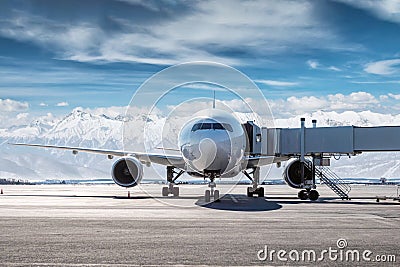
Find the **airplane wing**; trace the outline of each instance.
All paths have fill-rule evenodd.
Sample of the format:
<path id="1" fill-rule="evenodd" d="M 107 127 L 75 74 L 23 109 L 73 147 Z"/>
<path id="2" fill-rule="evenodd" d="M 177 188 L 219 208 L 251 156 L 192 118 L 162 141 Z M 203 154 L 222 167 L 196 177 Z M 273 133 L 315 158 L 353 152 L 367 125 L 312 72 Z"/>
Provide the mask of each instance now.
<path id="1" fill-rule="evenodd" d="M 258 167 L 275 163 L 279 163 L 283 161 L 286 161 L 290 159 L 291 158 L 286 156 L 284 157 L 266 156 L 256 156 L 254 157 L 247 157 L 248 164 L 247 165 L 248 168 Z"/>
<path id="2" fill-rule="evenodd" d="M 120 157 L 127 156 L 131 156 L 136 158 L 143 163 L 150 163 L 150 162 L 162 165 L 173 166 L 179 168 L 184 168 L 185 164 L 183 157 L 179 156 L 166 155 L 158 154 L 145 153 L 141 152 L 132 152 L 116 150 L 95 149 L 89 148 L 72 147 L 64 146 L 44 145 L 36 144 L 14 143 L 10 145 L 23 146 L 45 148 L 58 149 L 71 151 L 74 153 L 82 152 L 98 154 L 102 154 L 110 156 L 115 156 Z"/>

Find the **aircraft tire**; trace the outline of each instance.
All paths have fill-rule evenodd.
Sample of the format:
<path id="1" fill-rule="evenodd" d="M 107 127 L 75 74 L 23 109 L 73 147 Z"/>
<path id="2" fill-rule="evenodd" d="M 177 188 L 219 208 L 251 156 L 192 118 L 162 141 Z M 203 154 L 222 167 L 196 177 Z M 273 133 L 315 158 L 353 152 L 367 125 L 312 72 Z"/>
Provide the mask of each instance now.
<path id="1" fill-rule="evenodd" d="M 214 193 L 214 200 L 215 202 L 219 202 L 220 201 L 220 197 L 219 190 L 215 190 Z"/>
<path id="2" fill-rule="evenodd" d="M 205 202 L 208 202 L 206 203 L 210 202 L 211 194 L 210 195 L 210 190 L 206 190 L 205 193 Z"/>
<path id="3" fill-rule="evenodd" d="M 169 191 L 168 187 L 163 187 L 162 190 L 162 196 L 164 197 L 168 196 L 169 192 Z"/>
<path id="4" fill-rule="evenodd" d="M 318 191 L 314 190 L 311 190 L 308 195 L 309 195 L 309 199 L 312 201 L 314 201 L 318 200 L 319 196 L 319 195 Z"/>
<path id="5" fill-rule="evenodd" d="M 247 187 L 247 196 L 249 197 L 253 197 L 253 192 L 251 191 L 251 187 Z"/>
<path id="6" fill-rule="evenodd" d="M 258 193 L 258 197 L 264 197 L 264 188 L 262 187 L 260 187 L 257 189 Z"/>
<path id="7" fill-rule="evenodd" d="M 172 192 L 173 196 L 175 197 L 179 197 L 179 187 L 173 187 Z"/>
<path id="8" fill-rule="evenodd" d="M 298 198 L 302 200 L 307 200 L 309 198 L 308 193 L 306 190 L 302 190 L 298 192 Z"/>

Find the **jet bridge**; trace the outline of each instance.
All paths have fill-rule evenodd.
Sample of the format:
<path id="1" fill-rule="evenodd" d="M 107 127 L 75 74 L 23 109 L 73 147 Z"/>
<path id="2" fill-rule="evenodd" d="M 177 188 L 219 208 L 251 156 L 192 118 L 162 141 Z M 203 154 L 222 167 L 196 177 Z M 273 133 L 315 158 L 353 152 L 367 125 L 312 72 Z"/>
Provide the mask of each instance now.
<path id="1" fill-rule="evenodd" d="M 284 172 L 284 178 L 288 185 L 297 189 L 302 189 L 299 193 L 299 199 L 308 199 L 315 200 L 320 196 L 316 190 L 315 179 L 317 177 L 337 194 L 341 199 L 349 199 L 348 194 L 352 188 L 326 166 L 330 166 L 330 157 L 342 155 L 354 156 L 366 152 L 400 151 L 400 126 L 362 127 L 351 126 L 331 127 L 316 127 L 316 120 L 313 120 L 313 128 L 305 128 L 305 119 L 301 118 L 301 128 L 261 128 L 261 134 L 258 126 L 251 122 L 243 125 L 246 131 L 248 137 L 247 152 L 250 156 L 272 156 L 288 158 L 298 158 L 290 163 L 289 163 Z"/>
<path id="2" fill-rule="evenodd" d="M 346 155 L 356 155 L 362 152 L 371 152 L 400 151 L 400 126 L 362 127 L 351 126 L 333 127 L 318 127 L 308 128 L 304 127 L 304 121 L 302 121 L 302 128 L 273 128 L 275 129 L 262 128 L 262 149 L 261 154 L 269 156 L 317 156 Z"/>

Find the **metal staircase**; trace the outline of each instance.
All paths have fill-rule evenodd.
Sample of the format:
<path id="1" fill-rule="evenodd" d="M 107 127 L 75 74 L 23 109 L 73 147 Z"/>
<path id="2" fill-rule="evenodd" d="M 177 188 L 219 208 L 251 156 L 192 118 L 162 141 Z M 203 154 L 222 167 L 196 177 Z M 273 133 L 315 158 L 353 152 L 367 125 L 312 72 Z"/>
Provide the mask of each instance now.
<path id="1" fill-rule="evenodd" d="M 345 183 L 340 177 L 327 167 L 321 166 L 315 168 L 315 173 L 318 178 L 330 188 L 342 199 L 349 199 L 348 193 L 352 190 L 351 189 L 350 185 Z"/>

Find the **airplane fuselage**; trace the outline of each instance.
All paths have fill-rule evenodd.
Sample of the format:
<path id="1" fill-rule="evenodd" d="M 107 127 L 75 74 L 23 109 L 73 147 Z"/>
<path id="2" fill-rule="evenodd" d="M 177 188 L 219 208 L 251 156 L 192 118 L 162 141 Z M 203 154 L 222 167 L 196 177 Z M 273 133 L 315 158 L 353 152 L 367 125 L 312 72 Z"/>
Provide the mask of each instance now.
<path id="1" fill-rule="evenodd" d="M 193 118 L 183 126 L 180 132 L 178 142 L 181 153 L 187 165 L 189 174 L 210 177 L 235 177 L 243 168 L 244 155 L 246 147 L 246 135 L 240 122 L 232 115 L 225 111 L 216 109 L 208 109 L 195 114 Z"/>

